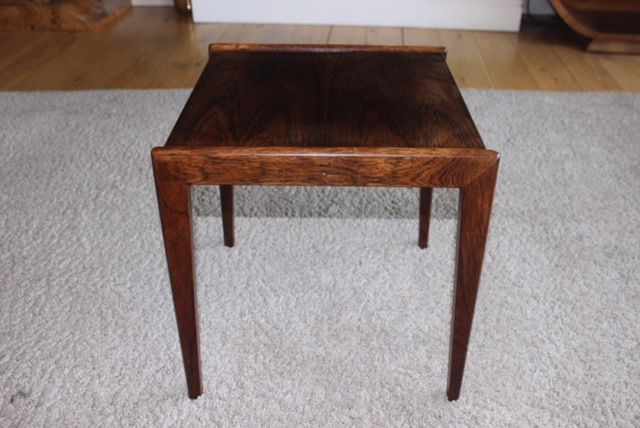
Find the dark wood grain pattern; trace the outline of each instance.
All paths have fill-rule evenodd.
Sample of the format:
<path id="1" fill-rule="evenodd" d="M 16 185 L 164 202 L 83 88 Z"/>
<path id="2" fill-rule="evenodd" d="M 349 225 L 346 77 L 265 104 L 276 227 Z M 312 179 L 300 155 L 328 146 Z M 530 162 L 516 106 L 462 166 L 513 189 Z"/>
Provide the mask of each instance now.
<path id="1" fill-rule="evenodd" d="M 156 162 L 162 165 L 168 175 L 191 184 L 287 185 L 350 186 L 368 186 L 463 187 L 472 181 L 496 161 L 498 154 L 490 150 L 469 149 L 389 148 L 322 148 L 282 147 L 164 147 L 153 149 L 152 154 Z"/>
<path id="2" fill-rule="evenodd" d="M 190 187 L 187 183 L 167 177 L 161 166 L 153 162 L 156 188 L 168 267 L 184 365 L 187 381 L 189 397 L 193 399 L 198 397 L 202 392 L 196 291 L 194 280 L 193 248 L 192 233 Z"/>
<path id="3" fill-rule="evenodd" d="M 376 52 L 420 53 L 425 54 L 437 54 L 446 57 L 447 51 L 445 47 L 439 46 L 398 46 L 388 45 L 384 46 L 368 45 L 358 45 L 336 44 L 321 45 L 305 44 L 246 44 L 224 43 L 215 43 L 209 45 L 209 54 L 212 56 L 218 53 L 227 51 L 236 52 L 247 52 L 254 53 L 258 52 L 267 53 L 280 52 L 327 53 Z"/>
<path id="4" fill-rule="evenodd" d="M 225 46 L 213 46 L 211 58 L 167 142 L 167 146 L 288 146 L 311 147 L 433 147 L 485 148 L 445 62 L 442 49 L 347 47 L 309 47 L 281 46 L 267 50 L 248 47 L 238 50 Z"/>
<path id="5" fill-rule="evenodd" d="M 104 29 L 112 24 L 131 8 L 131 0 L 0 0 L 0 27 L 2 31 L 11 30 L 18 31 L 31 30 L 98 31 Z"/>
<path id="6" fill-rule="evenodd" d="M 234 231 L 234 190 L 232 185 L 219 185 L 220 193 L 221 210 L 223 226 L 224 244 L 228 247 L 233 247 L 235 242 Z"/>
<path id="7" fill-rule="evenodd" d="M 432 195 L 432 188 L 426 187 L 420 188 L 419 211 L 419 239 L 418 241 L 419 247 L 423 249 L 428 247 L 428 240 L 430 223 Z"/>
<path id="8" fill-rule="evenodd" d="M 234 246 L 233 209 L 233 185 L 363 186 L 407 186 L 420 188 L 419 246 L 423 248 L 428 245 L 432 187 L 461 188 L 457 275 L 454 301 L 448 398 L 454 400 L 459 396 L 481 270 L 499 158 L 496 152 L 485 149 L 466 107 L 444 61 L 444 49 L 438 48 L 212 45 L 210 60 L 171 134 L 165 147 L 153 148 L 152 154 L 166 249 L 190 398 L 201 394 L 201 384 L 191 236 L 189 185 L 220 185 L 225 246 Z"/>
<path id="9" fill-rule="evenodd" d="M 459 207 L 459 225 L 458 236 L 457 265 L 452 316 L 452 329 L 450 353 L 448 396 L 449 400 L 457 400 L 460 394 L 461 386 L 480 279 L 497 175 L 498 169 L 498 160 L 496 163 L 473 182 L 460 190 Z"/>

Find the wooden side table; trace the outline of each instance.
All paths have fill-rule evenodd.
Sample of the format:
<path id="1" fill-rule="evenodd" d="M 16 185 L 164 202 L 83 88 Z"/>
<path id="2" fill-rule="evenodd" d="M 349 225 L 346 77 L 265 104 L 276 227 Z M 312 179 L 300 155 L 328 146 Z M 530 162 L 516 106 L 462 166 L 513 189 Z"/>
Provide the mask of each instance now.
<path id="1" fill-rule="evenodd" d="M 226 246 L 234 246 L 233 213 L 233 185 L 366 186 L 407 186 L 420 188 L 419 246 L 427 247 L 432 187 L 460 188 L 459 228 L 449 373 L 448 398 L 453 401 L 459 397 L 479 282 L 499 162 L 498 154 L 485 148 L 446 64 L 444 48 L 410 47 L 211 45 L 209 60 L 165 146 L 151 150 L 160 214 L 189 396 L 196 399 L 202 392 L 196 298 L 194 278 L 190 185 L 220 185 L 224 241 Z"/>

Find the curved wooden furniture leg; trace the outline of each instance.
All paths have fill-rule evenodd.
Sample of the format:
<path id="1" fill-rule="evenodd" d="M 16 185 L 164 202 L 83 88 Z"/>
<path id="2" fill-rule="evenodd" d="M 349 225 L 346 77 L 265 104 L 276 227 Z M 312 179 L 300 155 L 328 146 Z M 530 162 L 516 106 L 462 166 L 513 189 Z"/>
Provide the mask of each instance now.
<path id="1" fill-rule="evenodd" d="M 634 54 L 640 53 L 640 3 L 636 0 L 607 0 L 595 1 L 573 0 L 550 0 L 550 3 L 564 22 L 575 31 L 583 36 L 592 40 L 587 47 L 588 52 Z"/>
<path id="2" fill-rule="evenodd" d="M 234 235 L 234 190 L 232 185 L 219 185 L 223 227 L 224 243 L 226 247 L 233 247 L 235 242 Z"/>
<path id="3" fill-rule="evenodd" d="M 457 258 L 457 266 L 452 317 L 452 330 L 450 352 L 449 379 L 447 394 L 449 401 L 458 399 L 460 392 L 475 306 L 491 212 L 498 167 L 498 161 L 490 167 L 470 184 L 460 189 L 459 224 Z"/>
<path id="4" fill-rule="evenodd" d="M 420 190 L 419 213 L 419 239 L 418 244 L 421 249 L 427 248 L 428 244 L 429 229 L 430 223 L 432 195 L 432 188 L 426 187 L 422 187 Z"/>
<path id="5" fill-rule="evenodd" d="M 197 307 L 194 280 L 193 247 L 192 236 L 190 187 L 187 183 L 171 178 L 164 174 L 161 167 L 154 161 L 154 169 L 156 188 L 170 279 L 188 389 L 188 397 L 195 400 L 202 392 Z"/>
<path id="6" fill-rule="evenodd" d="M 632 54 L 640 54 L 640 35 L 634 40 L 621 40 L 602 38 L 592 40 L 587 46 L 587 51 L 595 53 L 609 53 Z"/>

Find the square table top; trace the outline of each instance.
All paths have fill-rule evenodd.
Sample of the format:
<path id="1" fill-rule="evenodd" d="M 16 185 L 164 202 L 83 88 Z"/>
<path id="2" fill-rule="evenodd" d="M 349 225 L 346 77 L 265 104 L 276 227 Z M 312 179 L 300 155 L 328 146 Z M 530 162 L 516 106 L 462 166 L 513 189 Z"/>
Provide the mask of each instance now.
<path id="1" fill-rule="evenodd" d="M 445 48 L 411 47 L 256 45 L 211 45 L 209 60 L 166 143 L 168 147 L 315 147 L 338 148 L 361 147 L 451 148 L 484 149 L 484 145 L 445 61 Z"/>

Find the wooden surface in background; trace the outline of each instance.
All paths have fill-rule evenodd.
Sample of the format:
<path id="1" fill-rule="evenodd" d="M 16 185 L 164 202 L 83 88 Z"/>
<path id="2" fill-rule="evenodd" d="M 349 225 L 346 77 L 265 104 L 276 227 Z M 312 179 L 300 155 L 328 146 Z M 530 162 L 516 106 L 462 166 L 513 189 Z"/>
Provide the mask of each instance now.
<path id="1" fill-rule="evenodd" d="M 127 0 L 1 0 L 0 4 L 0 29 L 7 30 L 53 30 L 76 31 L 94 31 L 101 30 L 112 24 L 123 14 L 131 8 L 131 2 Z"/>
<path id="2" fill-rule="evenodd" d="M 585 43 L 563 25 L 547 26 L 524 24 L 520 34 L 509 33 L 419 29 L 268 25 L 193 24 L 170 7 L 136 7 L 107 31 L 95 33 L 21 32 L 0 32 L 0 90 L 60 90 L 81 89 L 193 87 L 207 60 L 207 45 L 212 42 L 241 43 L 309 43 L 443 45 L 448 48 L 447 62 L 460 87 L 570 91 L 640 91 L 640 56 L 590 54 L 583 51 Z"/>
<path id="3" fill-rule="evenodd" d="M 592 40 L 587 46 L 587 51 L 593 52 L 640 54 L 640 1 L 634 0 L 550 0 L 551 4 L 561 18 L 575 31 Z"/>

